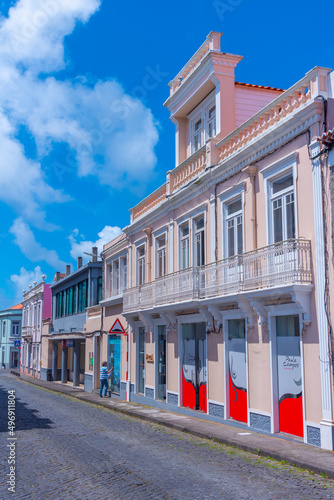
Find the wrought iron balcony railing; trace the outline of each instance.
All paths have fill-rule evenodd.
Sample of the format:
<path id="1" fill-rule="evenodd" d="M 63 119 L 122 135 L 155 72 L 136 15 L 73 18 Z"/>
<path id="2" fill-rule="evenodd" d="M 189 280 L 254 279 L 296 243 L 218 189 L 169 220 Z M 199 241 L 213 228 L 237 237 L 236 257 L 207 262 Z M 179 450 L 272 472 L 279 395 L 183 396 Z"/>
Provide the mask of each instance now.
<path id="1" fill-rule="evenodd" d="M 149 309 L 169 304 L 236 294 L 248 291 L 294 284 L 312 284 L 311 256 L 311 248 L 310 241 L 291 239 L 213 263 L 205 266 L 186 269 L 157 279 L 151 282 L 124 291 L 123 312 L 128 313 Z"/>

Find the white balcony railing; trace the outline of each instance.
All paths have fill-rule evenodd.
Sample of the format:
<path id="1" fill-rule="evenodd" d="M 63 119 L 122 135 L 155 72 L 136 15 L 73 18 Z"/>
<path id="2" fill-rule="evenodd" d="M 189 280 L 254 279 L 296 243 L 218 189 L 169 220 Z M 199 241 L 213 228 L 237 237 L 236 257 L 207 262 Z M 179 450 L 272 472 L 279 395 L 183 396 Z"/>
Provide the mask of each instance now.
<path id="1" fill-rule="evenodd" d="M 123 312 L 127 313 L 139 311 L 168 304 L 228 295 L 254 290 L 292 284 L 312 283 L 311 258 L 311 246 L 308 240 L 288 240 L 283 242 L 264 247 L 238 256 L 231 257 L 209 265 L 184 270 L 159 278 L 152 282 L 133 288 L 124 291 Z"/>

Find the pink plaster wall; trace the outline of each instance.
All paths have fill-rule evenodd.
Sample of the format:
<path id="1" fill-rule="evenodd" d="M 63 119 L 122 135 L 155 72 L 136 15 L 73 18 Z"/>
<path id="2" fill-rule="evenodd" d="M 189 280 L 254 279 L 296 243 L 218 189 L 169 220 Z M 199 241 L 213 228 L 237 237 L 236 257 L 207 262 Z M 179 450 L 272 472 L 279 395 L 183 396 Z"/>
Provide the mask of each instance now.
<path id="1" fill-rule="evenodd" d="M 282 93 L 279 91 L 267 90 L 254 87 L 246 87 L 235 84 L 235 126 L 238 127 L 243 123 L 249 119 L 260 110 Z"/>
<path id="2" fill-rule="evenodd" d="M 44 284 L 43 295 L 43 303 L 42 320 L 51 318 L 51 311 L 52 297 L 52 293 L 50 288 L 50 284 Z"/>

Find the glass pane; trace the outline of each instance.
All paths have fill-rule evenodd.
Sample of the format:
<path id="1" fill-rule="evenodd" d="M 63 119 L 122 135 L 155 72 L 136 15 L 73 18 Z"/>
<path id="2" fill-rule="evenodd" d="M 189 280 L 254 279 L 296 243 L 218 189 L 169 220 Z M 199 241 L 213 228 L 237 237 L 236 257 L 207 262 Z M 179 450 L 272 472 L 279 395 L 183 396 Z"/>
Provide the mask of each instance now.
<path id="1" fill-rule="evenodd" d="M 235 255 L 234 242 L 234 220 L 230 220 L 232 221 L 229 221 L 228 235 L 228 257 L 234 256 Z"/>
<path id="2" fill-rule="evenodd" d="M 274 238 L 274 243 L 278 242 L 283 241 L 283 237 L 282 218 L 282 210 L 281 203 L 277 203 L 282 200 L 276 200 L 273 204 L 273 208 Z"/>
<path id="3" fill-rule="evenodd" d="M 187 225 L 183 226 L 181 228 L 181 237 L 188 236 L 189 234 L 189 226 Z"/>
<path id="4" fill-rule="evenodd" d="M 290 195 L 286 197 L 287 204 L 286 207 L 286 215 L 287 237 L 288 239 L 293 238 L 295 238 L 295 223 L 294 204 L 293 195 Z"/>
<path id="5" fill-rule="evenodd" d="M 198 219 L 195 222 L 195 224 L 196 230 L 200 230 L 200 229 L 204 228 L 204 217 L 202 217 Z"/>
<path id="6" fill-rule="evenodd" d="M 199 130 L 200 130 L 201 126 L 201 119 L 199 120 L 196 122 L 195 121 L 195 125 L 194 128 L 195 132 Z"/>
<path id="7" fill-rule="evenodd" d="M 215 109 L 216 109 L 214 105 L 211 109 L 210 107 L 209 114 L 209 119 L 211 119 L 214 115 L 215 117 Z"/>
<path id="8" fill-rule="evenodd" d="M 229 340 L 236 338 L 245 339 L 245 320 L 243 319 L 234 319 L 232 320 L 228 320 L 228 336 Z"/>
<path id="9" fill-rule="evenodd" d="M 157 244 L 158 248 L 160 248 L 164 246 L 165 246 L 165 236 L 163 236 L 157 239 Z"/>
<path id="10" fill-rule="evenodd" d="M 299 316 L 297 315 L 293 315 L 289 316 L 277 316 L 276 319 L 276 332 L 277 336 L 281 337 L 284 336 L 299 336 Z"/>
<path id="11" fill-rule="evenodd" d="M 243 234 L 242 221 L 242 217 L 239 216 L 237 219 L 237 239 L 238 251 L 238 255 L 242 254 L 243 252 Z"/>
<path id="12" fill-rule="evenodd" d="M 239 199 L 227 205 L 227 211 L 228 215 L 230 215 L 236 212 L 238 212 L 242 210 L 242 205 L 241 198 L 239 198 Z"/>
<path id="13" fill-rule="evenodd" d="M 273 182 L 273 194 L 274 194 L 287 188 L 293 185 L 293 178 L 292 174 L 290 174 L 288 175 L 283 177 Z"/>

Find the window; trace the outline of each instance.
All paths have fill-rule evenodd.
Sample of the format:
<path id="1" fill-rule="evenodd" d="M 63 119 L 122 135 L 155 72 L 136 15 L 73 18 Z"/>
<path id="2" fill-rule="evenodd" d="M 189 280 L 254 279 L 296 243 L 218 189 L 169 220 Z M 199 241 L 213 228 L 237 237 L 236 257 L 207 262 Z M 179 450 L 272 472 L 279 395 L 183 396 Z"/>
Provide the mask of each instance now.
<path id="1" fill-rule="evenodd" d="M 13 321 L 12 324 L 12 336 L 19 336 L 20 332 L 20 322 L 18 321 Z"/>
<path id="2" fill-rule="evenodd" d="M 217 109 L 215 103 L 215 97 L 212 92 L 207 98 L 188 115 L 189 125 L 189 132 L 191 151 L 192 154 L 199 150 L 207 140 L 216 136 L 217 132 Z"/>
<path id="3" fill-rule="evenodd" d="M 243 254 L 243 221 L 242 202 L 242 198 L 240 197 L 236 199 L 225 205 L 225 240 L 226 238 L 225 253 L 226 257 L 231 257 L 237 255 Z"/>
<path id="4" fill-rule="evenodd" d="M 187 224 L 180 227 L 180 267 L 181 269 L 185 269 L 189 267 L 190 265 L 190 254 L 189 237 L 190 239 L 189 230 L 189 225 L 187 222 Z"/>
<path id="5" fill-rule="evenodd" d="M 292 171 L 289 173 L 271 182 L 271 204 L 272 226 L 272 243 L 279 242 L 296 237 L 295 220 L 294 188 Z"/>
<path id="6" fill-rule="evenodd" d="M 195 245 L 194 252 L 194 266 L 201 266 L 205 264 L 205 249 L 204 226 L 204 216 L 199 217 L 201 218 L 195 219 L 194 224 L 194 247 Z"/>
<path id="7" fill-rule="evenodd" d="M 211 138 L 215 136 L 216 134 L 216 108 L 217 107 L 213 106 L 209 109 L 208 114 L 208 121 L 207 134 L 208 138 Z"/>
<path id="8" fill-rule="evenodd" d="M 167 270 L 166 269 L 166 238 L 165 234 L 156 238 L 156 277 L 161 277 L 165 275 L 166 275 Z"/>
<path id="9" fill-rule="evenodd" d="M 88 280 L 84 280 L 78 284 L 78 312 L 83 312 L 86 308 L 88 305 Z"/>
<path id="10" fill-rule="evenodd" d="M 99 277 L 98 280 L 98 288 L 97 292 L 98 296 L 98 303 L 102 301 L 103 297 L 103 292 L 102 277 Z"/>
<path id="11" fill-rule="evenodd" d="M 56 294 L 56 318 L 59 318 L 65 315 L 65 291 L 62 291 Z"/>
<path id="12" fill-rule="evenodd" d="M 76 313 L 77 311 L 76 299 L 77 293 L 76 285 L 75 285 L 67 289 L 66 290 L 66 315 L 71 315 Z"/>
<path id="13" fill-rule="evenodd" d="M 145 247 L 144 245 L 138 248 L 137 249 L 137 285 L 139 286 L 145 283 Z"/>
<path id="14" fill-rule="evenodd" d="M 193 152 L 194 152 L 201 148 L 202 144 L 202 120 L 200 119 L 194 123 L 193 138 Z"/>
<path id="15" fill-rule="evenodd" d="M 3 321 L 2 327 L 3 327 L 2 329 L 3 333 L 3 337 L 7 336 L 6 335 L 6 321 Z"/>
<path id="16" fill-rule="evenodd" d="M 108 297 L 119 296 L 127 286 L 127 256 L 123 256 L 113 260 L 112 262 L 107 265 L 107 283 Z"/>

